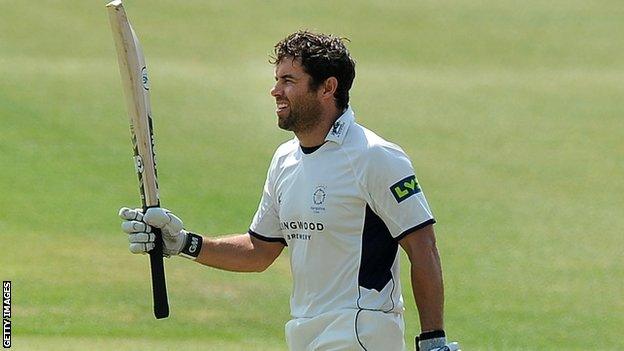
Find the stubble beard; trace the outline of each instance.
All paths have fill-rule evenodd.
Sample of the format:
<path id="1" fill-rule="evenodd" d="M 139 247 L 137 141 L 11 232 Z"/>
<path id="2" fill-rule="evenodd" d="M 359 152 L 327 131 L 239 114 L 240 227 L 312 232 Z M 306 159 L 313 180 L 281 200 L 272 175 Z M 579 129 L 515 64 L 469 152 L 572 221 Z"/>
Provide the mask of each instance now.
<path id="1" fill-rule="evenodd" d="M 278 117 L 278 124 L 279 128 L 297 133 L 309 131 L 317 125 L 321 119 L 321 109 L 319 103 L 315 100 L 313 96 L 305 96 L 307 97 L 295 105 L 289 104 L 289 111 L 288 115 L 282 118 Z"/>

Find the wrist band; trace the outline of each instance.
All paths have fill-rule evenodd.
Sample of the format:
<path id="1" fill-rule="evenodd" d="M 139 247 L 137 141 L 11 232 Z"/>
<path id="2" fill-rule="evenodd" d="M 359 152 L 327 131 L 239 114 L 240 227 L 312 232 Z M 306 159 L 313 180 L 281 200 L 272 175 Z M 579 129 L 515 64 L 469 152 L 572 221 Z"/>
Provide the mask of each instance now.
<path id="1" fill-rule="evenodd" d="M 446 344 L 446 339 L 444 330 L 435 330 L 421 333 L 418 337 L 415 338 L 416 348 L 417 351 L 428 351 L 435 348 L 444 347 Z"/>
<path id="2" fill-rule="evenodd" d="M 434 331 L 430 331 L 422 332 L 419 337 L 419 340 L 424 340 L 436 338 L 444 337 L 446 336 L 444 330 L 432 330 Z"/>
<path id="3" fill-rule="evenodd" d="M 196 260 L 201 250 L 203 240 L 202 236 L 191 232 L 187 232 L 187 236 L 185 244 L 180 252 L 180 256 L 193 260 Z"/>

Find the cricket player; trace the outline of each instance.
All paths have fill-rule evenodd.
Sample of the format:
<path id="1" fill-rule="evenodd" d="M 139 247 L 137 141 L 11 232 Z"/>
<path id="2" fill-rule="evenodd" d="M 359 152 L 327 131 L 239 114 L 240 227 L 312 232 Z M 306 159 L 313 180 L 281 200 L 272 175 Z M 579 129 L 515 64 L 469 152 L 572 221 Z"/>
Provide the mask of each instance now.
<path id="1" fill-rule="evenodd" d="M 151 208 L 144 213 L 127 208 L 120 209 L 123 230 L 129 235 L 131 253 L 146 253 L 155 246 L 151 227 L 162 228 L 165 256 L 178 255 L 215 268 L 240 272 L 261 272 L 268 268 L 287 246 L 290 251 L 290 261 L 294 283 L 290 302 L 292 319 L 285 324 L 286 343 L 291 351 L 324 350 L 404 351 L 404 305 L 399 275 L 399 245 L 406 252 L 411 263 L 411 285 L 419 313 L 421 332 L 416 339 L 416 351 L 459 351 L 458 343 L 447 343 L 443 321 L 444 294 L 440 260 L 436 246 L 433 225 L 435 221 L 409 159 L 400 147 L 385 140 L 356 122 L 354 110 L 349 106 L 349 91 L 355 77 L 355 64 L 341 38 L 299 30 L 276 44 L 272 61 L 275 66 L 275 83 L 270 92 L 276 103 L 277 122 L 280 128 L 294 132 L 294 137 L 277 148 L 269 167 L 260 203 L 247 233 L 219 238 L 204 237 L 184 229 L 182 220 L 164 208 Z"/>

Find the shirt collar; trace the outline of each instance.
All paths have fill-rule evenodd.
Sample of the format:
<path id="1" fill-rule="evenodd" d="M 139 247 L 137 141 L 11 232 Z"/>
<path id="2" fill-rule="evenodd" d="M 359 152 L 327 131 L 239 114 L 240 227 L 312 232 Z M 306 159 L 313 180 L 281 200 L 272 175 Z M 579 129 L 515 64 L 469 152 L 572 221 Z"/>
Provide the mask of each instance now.
<path id="1" fill-rule="evenodd" d="M 340 146 L 344 140 L 350 125 L 354 123 L 355 118 L 354 113 L 350 105 L 344 112 L 334 123 L 326 136 L 325 141 L 332 141 L 338 143 Z"/>

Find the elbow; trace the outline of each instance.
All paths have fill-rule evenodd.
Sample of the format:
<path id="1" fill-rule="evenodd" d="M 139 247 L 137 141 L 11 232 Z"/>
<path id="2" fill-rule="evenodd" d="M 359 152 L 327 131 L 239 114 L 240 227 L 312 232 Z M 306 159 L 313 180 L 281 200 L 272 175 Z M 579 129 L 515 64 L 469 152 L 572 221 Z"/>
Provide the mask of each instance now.
<path id="1" fill-rule="evenodd" d="M 253 270 L 250 272 L 255 273 L 261 273 L 265 271 L 268 267 L 269 266 L 260 266 L 262 267 L 257 267 Z"/>
<path id="2" fill-rule="evenodd" d="M 265 260 L 257 260 L 253 266 L 252 272 L 259 273 L 261 273 L 265 271 L 271 266 L 272 262 L 273 261 Z"/>
<path id="3" fill-rule="evenodd" d="M 268 267 L 268 265 L 257 265 L 253 268 L 252 272 L 257 273 L 261 273 L 265 271 Z"/>

